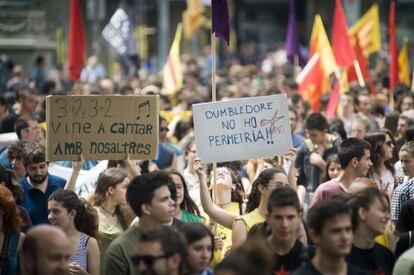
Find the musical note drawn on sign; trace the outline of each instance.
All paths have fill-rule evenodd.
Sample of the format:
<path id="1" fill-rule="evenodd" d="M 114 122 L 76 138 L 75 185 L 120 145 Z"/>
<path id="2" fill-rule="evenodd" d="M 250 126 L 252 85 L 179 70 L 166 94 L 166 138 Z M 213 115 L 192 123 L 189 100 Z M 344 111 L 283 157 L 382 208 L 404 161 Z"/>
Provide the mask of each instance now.
<path id="1" fill-rule="evenodd" d="M 148 100 L 144 101 L 145 102 L 139 104 L 138 107 L 138 113 L 137 120 L 139 120 L 141 116 L 141 111 L 142 109 L 145 115 L 146 112 L 146 117 L 147 119 L 150 115 L 150 102 L 151 101 Z"/>

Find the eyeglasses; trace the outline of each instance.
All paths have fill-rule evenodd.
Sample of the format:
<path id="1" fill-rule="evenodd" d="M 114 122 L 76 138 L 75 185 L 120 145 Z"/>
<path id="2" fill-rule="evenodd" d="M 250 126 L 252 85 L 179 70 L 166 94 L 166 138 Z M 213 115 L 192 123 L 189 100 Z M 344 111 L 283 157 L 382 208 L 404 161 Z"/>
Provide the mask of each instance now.
<path id="1" fill-rule="evenodd" d="M 168 254 L 156 256 L 148 255 L 140 255 L 138 254 L 131 257 L 131 261 L 135 264 L 133 265 L 139 265 L 141 261 L 148 267 L 152 267 L 155 261 L 159 259 L 166 259 L 173 255 L 170 253 Z"/>
<path id="2" fill-rule="evenodd" d="M 158 129 L 162 132 L 163 131 L 167 131 L 168 133 L 169 129 L 168 127 L 161 127 Z"/>

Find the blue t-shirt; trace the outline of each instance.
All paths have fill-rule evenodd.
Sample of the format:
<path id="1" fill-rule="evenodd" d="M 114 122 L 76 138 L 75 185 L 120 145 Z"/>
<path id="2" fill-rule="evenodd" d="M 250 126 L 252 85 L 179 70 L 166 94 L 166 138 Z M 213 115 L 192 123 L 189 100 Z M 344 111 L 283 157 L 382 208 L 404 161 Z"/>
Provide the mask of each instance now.
<path id="1" fill-rule="evenodd" d="M 27 179 L 27 174 L 22 178 L 20 182 L 23 188 L 23 192 L 22 205 L 28 212 L 32 221 L 33 225 L 42 224 L 48 223 L 48 210 L 47 208 L 48 204 L 48 200 L 51 194 L 59 189 L 63 189 L 66 183 L 66 180 L 57 176 L 52 175 L 48 173 L 48 183 L 47 188 L 45 193 L 35 188 L 29 183 Z"/>

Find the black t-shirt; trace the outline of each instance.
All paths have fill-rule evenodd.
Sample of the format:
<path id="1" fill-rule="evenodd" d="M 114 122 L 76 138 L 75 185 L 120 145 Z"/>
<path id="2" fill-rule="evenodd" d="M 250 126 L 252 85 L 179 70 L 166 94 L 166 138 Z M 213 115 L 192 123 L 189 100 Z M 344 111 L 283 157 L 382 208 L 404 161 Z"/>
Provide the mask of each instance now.
<path id="1" fill-rule="evenodd" d="M 288 254 L 282 256 L 274 253 L 275 264 L 274 262 L 273 274 L 288 274 L 293 271 L 297 269 L 305 263 L 309 259 L 308 256 L 307 250 L 303 243 L 297 240 L 291 250 Z"/>
<path id="2" fill-rule="evenodd" d="M 385 275 L 392 274 L 393 267 L 395 263 L 395 256 L 390 250 L 383 246 L 379 244 L 375 243 L 373 247 L 369 249 L 362 249 L 358 248 L 353 245 L 350 255 L 348 257 L 348 262 L 364 270 L 369 271 L 377 275 Z"/>
<path id="3" fill-rule="evenodd" d="M 0 133 L 4 133 L 15 132 L 14 126 L 15 128 L 15 123 L 19 117 L 18 115 L 13 112 L 9 114 L 0 121 Z"/>
<path id="4" fill-rule="evenodd" d="M 293 275 L 324 275 L 318 271 L 311 262 L 308 262 L 307 264 L 298 269 L 292 273 L 290 274 Z M 348 264 L 347 275 L 366 275 L 370 274 L 356 267 L 351 264 Z"/>

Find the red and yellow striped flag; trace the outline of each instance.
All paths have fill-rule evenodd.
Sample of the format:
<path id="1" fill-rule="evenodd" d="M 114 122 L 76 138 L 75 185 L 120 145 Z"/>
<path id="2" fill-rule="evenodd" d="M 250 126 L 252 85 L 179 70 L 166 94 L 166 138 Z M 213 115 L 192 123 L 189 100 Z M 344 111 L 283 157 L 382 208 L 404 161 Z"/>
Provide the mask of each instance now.
<path id="1" fill-rule="evenodd" d="M 166 64 L 163 69 L 163 85 L 165 89 L 168 94 L 173 94 L 182 87 L 183 83 L 183 76 L 181 68 L 180 55 L 180 44 L 182 33 L 182 24 L 179 22 L 176 32 L 174 40 L 168 56 Z"/>
<path id="2" fill-rule="evenodd" d="M 348 33 L 351 39 L 351 40 L 355 40 L 355 37 L 358 37 L 360 45 L 363 50 L 364 56 L 367 57 L 371 54 L 380 51 L 382 46 L 381 43 L 380 22 L 379 17 L 379 9 L 377 4 L 374 4 L 349 30 Z M 355 45 L 355 41 L 352 41 L 353 45 Z"/>

